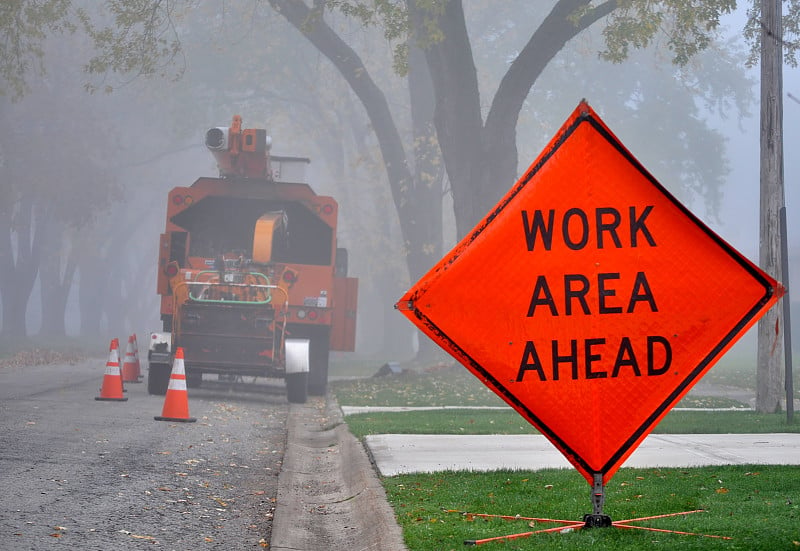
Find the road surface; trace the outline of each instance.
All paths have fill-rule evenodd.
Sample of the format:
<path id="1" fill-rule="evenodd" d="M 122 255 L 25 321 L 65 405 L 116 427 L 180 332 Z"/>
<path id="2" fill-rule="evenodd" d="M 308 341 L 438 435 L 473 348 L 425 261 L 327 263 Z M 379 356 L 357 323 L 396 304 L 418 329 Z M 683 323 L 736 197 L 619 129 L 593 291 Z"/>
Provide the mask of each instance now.
<path id="1" fill-rule="evenodd" d="M 105 360 L 91 360 L 77 364 L 1 368 L 0 378 L 0 549 L 33 550 L 56 548 L 90 550 L 127 549 L 268 549 L 279 476 L 285 445 L 288 408 L 281 382 L 261 387 L 259 393 L 230 393 L 226 387 L 209 384 L 189 391 L 189 410 L 196 423 L 158 422 L 152 418 L 161 414 L 164 398 L 148 395 L 144 384 L 126 384 L 126 402 L 96 401 L 105 371 Z"/>

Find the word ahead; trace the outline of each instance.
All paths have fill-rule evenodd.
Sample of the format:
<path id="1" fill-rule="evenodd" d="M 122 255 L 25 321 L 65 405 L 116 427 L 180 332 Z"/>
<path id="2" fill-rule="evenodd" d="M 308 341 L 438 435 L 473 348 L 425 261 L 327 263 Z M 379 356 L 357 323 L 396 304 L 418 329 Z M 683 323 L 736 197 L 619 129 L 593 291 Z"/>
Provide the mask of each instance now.
<path id="1" fill-rule="evenodd" d="M 525 373 L 533 370 L 542 382 L 548 380 L 545 369 L 551 381 L 558 381 L 561 376 L 575 380 L 581 377 L 588 379 L 614 378 L 619 376 L 621 371 L 638 377 L 643 375 L 639 364 L 646 364 L 645 375 L 650 376 L 662 375 L 667 372 L 671 364 L 672 356 L 671 346 L 665 337 L 655 336 L 648 336 L 641 339 L 646 342 L 646 356 L 643 363 L 636 355 L 630 337 L 622 337 L 616 346 L 610 346 L 605 338 L 584 339 L 580 343 L 575 339 L 570 340 L 566 350 L 562 350 L 559 341 L 551 341 L 546 363 L 542 362 L 533 340 L 526 342 L 521 365 L 516 380 L 521 382 Z M 610 371 L 600 369 L 595 365 L 611 365 Z"/>

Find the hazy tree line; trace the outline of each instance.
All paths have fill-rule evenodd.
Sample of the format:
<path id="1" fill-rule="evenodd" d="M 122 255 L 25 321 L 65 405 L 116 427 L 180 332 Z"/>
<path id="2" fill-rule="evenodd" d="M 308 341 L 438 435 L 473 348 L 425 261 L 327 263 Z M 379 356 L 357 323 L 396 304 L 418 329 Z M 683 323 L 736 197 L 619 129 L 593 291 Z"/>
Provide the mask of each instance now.
<path id="1" fill-rule="evenodd" d="M 678 196 L 716 216 L 727 171 L 723 137 L 707 123 L 708 112 L 747 115 L 753 99 L 741 69 L 746 55 L 740 42 L 722 43 L 717 28 L 720 16 L 735 9 L 735 1 L 553 0 L 548 2 L 292 0 L 266 0 L 215 4 L 178 0 L 17 0 L 0 5 L 0 22 L 6 39 L 0 44 L 0 111 L 6 131 L 0 139 L 0 291 L 3 336 L 25 336 L 32 295 L 40 298 L 40 334 L 64 335 L 68 297 L 80 307 L 79 333 L 88 336 L 156 327 L 157 307 L 154 282 L 157 235 L 162 229 L 166 190 L 214 172 L 213 163 L 199 146 L 204 128 L 227 123 L 233 113 L 243 114 L 247 126 L 267 126 L 280 153 L 311 156 L 315 191 L 336 196 L 341 205 L 343 244 L 351 249 L 352 272 L 361 278 L 360 341 L 365 349 L 407 358 L 411 353 L 412 330 L 391 309 L 394 300 L 494 205 L 582 97 L 587 97 L 646 166 Z M 424 339 L 418 347 L 422 358 L 434 351 Z M 757 28 L 758 12 L 753 10 L 749 28 Z M 796 21 L 794 0 L 786 20 Z"/>

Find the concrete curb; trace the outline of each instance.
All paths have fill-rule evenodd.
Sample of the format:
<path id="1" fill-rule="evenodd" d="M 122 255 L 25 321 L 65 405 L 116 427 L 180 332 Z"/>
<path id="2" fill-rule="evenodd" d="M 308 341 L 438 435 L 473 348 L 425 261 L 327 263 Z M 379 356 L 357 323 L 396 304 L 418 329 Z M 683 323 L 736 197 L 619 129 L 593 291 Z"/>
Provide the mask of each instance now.
<path id="1" fill-rule="evenodd" d="M 287 442 L 283 463 L 278 481 L 278 492 L 273 524 L 270 548 L 276 551 L 313 551 L 328 549 L 405 551 L 402 533 L 376 473 L 361 443 L 350 434 L 342 419 L 341 411 L 335 401 L 322 398 L 310 398 L 306 404 L 290 404 L 287 426 Z"/>

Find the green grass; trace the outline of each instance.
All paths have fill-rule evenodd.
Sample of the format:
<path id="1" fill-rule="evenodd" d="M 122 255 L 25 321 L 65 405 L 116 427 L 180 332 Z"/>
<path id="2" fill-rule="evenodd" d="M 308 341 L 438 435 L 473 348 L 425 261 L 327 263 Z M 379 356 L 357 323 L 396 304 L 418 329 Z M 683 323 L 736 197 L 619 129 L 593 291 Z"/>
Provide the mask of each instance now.
<path id="1" fill-rule="evenodd" d="M 351 433 L 359 438 L 372 434 L 532 434 L 538 432 L 515 411 L 459 410 L 410 411 L 399 413 L 387 413 L 375 412 L 350 415 L 345 418 Z M 703 412 L 671 411 L 652 432 L 671 434 L 700 434 L 800 432 L 800 414 L 795 415 L 793 424 L 787 425 L 785 414 L 762 414 L 749 411 Z"/>
<path id="2" fill-rule="evenodd" d="M 402 374 L 382 377 L 370 377 L 361 379 L 335 382 L 331 386 L 340 405 L 383 406 L 461 406 L 465 405 L 476 406 L 499 406 L 505 403 L 465 369 L 461 367 L 454 367 L 427 373 L 406 372 Z"/>
<path id="3" fill-rule="evenodd" d="M 617 551 L 651 549 L 674 550 L 757 550 L 772 551 L 800 549 L 800 478 L 797 467 L 720 466 L 691 469 L 621 469 L 607 485 L 604 512 L 617 520 L 702 509 L 706 512 L 638 523 L 656 528 L 731 537 L 731 540 L 617 528 L 582 530 L 559 534 L 538 534 L 527 538 L 483 545 L 486 549 L 521 550 L 612 550 Z M 410 551 L 440 551 L 463 549 L 465 541 L 522 533 L 554 526 L 549 524 L 481 518 L 447 511 L 578 520 L 591 511 L 588 484 L 575 470 L 550 470 L 538 471 L 501 471 L 489 473 L 455 472 L 387 477 L 383 482 Z"/>
<path id="4" fill-rule="evenodd" d="M 364 376 L 374 374 L 378 369 L 367 363 L 361 363 L 349 371 L 361 373 L 362 378 L 332 382 L 331 387 L 341 405 L 365 406 L 497 406 L 505 403 L 464 368 L 460 366 L 436 369 L 430 372 L 408 371 L 401 374 L 381 377 Z M 742 364 L 713 367 L 704 378 L 702 382 L 742 389 L 755 389 L 755 369 Z M 711 397 L 700 397 L 690 394 L 680 403 L 678 407 L 720 407 L 749 406 L 729 398 Z M 795 396 L 800 398 L 800 369 L 796 369 Z"/>
<path id="5" fill-rule="evenodd" d="M 405 406 L 409 407 L 430 406 L 504 406 L 504 402 L 465 369 L 460 367 L 434 369 L 430 372 L 406 372 L 400 375 L 373 377 L 335 382 L 330 386 L 340 405 L 365 406 Z M 367 413 L 348 416 L 346 420 L 352 433 L 359 438 L 369 434 L 401 433 L 434 434 L 528 434 L 536 431 L 513 410 L 502 411 L 458 409 L 441 411 L 423 411 L 396 413 Z M 796 415 L 794 425 L 787 425 L 785 414 L 759 414 L 752 412 L 691 412 L 671 411 L 656 429 L 658 433 L 741 433 L 800 432 L 800 414 Z M 742 385 L 746 388 L 750 381 L 743 365 L 733 364 L 712 369 L 706 377 L 707 382 L 734 387 Z M 713 397 L 689 394 L 676 407 L 713 408 L 745 407 L 748 405 L 726 397 Z"/>
<path id="6" fill-rule="evenodd" d="M 380 367 L 386 360 L 381 357 L 372 356 L 349 352 L 331 351 L 329 358 L 329 375 L 333 377 L 343 377 L 347 378 L 360 377 L 370 377 L 377 372 Z"/>

